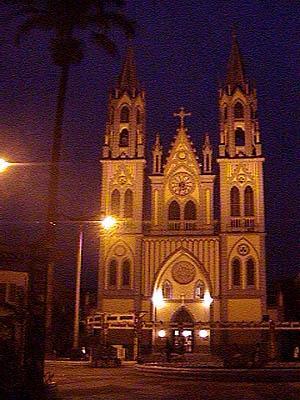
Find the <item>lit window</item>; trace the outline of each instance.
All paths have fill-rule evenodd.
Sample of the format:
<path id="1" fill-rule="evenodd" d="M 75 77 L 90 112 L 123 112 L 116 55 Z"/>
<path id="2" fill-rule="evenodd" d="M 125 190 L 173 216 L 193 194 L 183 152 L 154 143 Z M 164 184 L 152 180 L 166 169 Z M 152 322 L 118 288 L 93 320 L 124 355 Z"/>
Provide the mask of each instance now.
<path id="1" fill-rule="evenodd" d="M 203 299 L 204 298 L 205 290 L 205 286 L 203 281 L 198 281 L 196 284 L 195 288 L 194 297 L 199 299 Z"/>
<path id="2" fill-rule="evenodd" d="M 162 290 L 163 298 L 166 299 L 171 299 L 172 297 L 172 286 L 170 282 L 169 281 L 165 281 L 163 285 Z"/>

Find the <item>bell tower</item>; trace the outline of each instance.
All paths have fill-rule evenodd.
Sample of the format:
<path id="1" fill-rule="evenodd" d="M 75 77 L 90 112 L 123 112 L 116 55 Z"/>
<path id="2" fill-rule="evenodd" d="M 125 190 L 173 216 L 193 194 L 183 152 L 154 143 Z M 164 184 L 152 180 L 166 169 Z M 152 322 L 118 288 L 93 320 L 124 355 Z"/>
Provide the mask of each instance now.
<path id="1" fill-rule="evenodd" d="M 220 224 L 221 252 L 224 256 L 221 261 L 222 279 L 222 306 L 221 315 L 224 320 L 260 320 L 265 312 L 266 303 L 265 288 L 265 221 L 264 212 L 263 159 L 259 127 L 257 116 L 257 102 L 256 89 L 253 83 L 248 80 L 238 42 L 236 32 L 233 32 L 231 50 L 227 67 L 226 79 L 219 90 L 219 105 L 220 137 L 218 162 L 220 167 Z"/>
<path id="2" fill-rule="evenodd" d="M 98 306 L 103 313 L 108 312 L 112 309 L 126 312 L 139 310 L 139 294 L 142 245 L 144 180 L 145 156 L 145 95 L 140 85 L 137 77 L 133 47 L 129 44 L 120 75 L 114 88 L 110 93 L 107 120 L 101 160 L 102 173 L 101 190 L 101 216 L 113 215 L 117 221 L 117 226 L 112 233 L 101 231 L 100 246 Z"/>

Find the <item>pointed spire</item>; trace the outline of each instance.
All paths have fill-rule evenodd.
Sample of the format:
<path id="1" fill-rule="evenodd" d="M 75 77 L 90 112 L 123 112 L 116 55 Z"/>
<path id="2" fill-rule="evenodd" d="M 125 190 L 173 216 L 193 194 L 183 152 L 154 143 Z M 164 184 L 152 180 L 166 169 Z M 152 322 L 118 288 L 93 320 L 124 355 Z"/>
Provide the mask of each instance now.
<path id="1" fill-rule="evenodd" d="M 206 132 L 205 137 L 203 148 L 204 149 L 206 148 L 211 149 L 210 138 L 208 132 L 207 134 Z"/>
<path id="2" fill-rule="evenodd" d="M 234 86 L 246 83 L 244 66 L 239 46 L 237 38 L 236 28 L 234 27 L 232 31 L 232 42 L 231 51 L 227 67 L 226 84 Z"/>
<path id="3" fill-rule="evenodd" d="M 118 88 L 121 90 L 129 90 L 131 91 L 135 89 L 138 89 L 139 86 L 137 78 L 135 60 L 134 52 L 132 44 L 131 45 L 131 41 L 128 46 L 125 59 L 118 82 Z"/>

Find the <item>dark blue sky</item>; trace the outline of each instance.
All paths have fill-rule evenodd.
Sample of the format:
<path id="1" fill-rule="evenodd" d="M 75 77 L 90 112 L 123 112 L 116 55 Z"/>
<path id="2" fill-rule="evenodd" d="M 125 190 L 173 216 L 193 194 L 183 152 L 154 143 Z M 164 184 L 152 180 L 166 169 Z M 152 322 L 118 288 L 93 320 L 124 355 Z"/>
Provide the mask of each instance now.
<path id="1" fill-rule="evenodd" d="M 230 49 L 230 34 L 232 23 L 237 24 L 239 42 L 245 62 L 247 75 L 257 81 L 260 122 L 264 154 L 266 158 L 265 173 L 268 272 L 273 278 L 299 271 L 297 224 L 299 220 L 298 195 L 299 125 L 300 6 L 298 1 L 217 1 L 183 0 L 161 1 L 150 0 L 146 1 L 128 1 L 127 13 L 138 22 L 137 36 L 134 41 L 139 78 L 146 91 L 147 113 L 147 132 L 149 147 L 153 142 L 155 131 L 160 130 L 166 149 L 175 132 L 177 122 L 172 115 L 182 105 L 193 114 L 187 121 L 190 135 L 197 149 L 201 146 L 204 132 L 210 132 L 215 147 L 213 155 L 217 156 L 218 131 L 217 110 L 217 92 L 218 80 L 223 78 Z M 52 62 L 47 49 L 49 36 L 36 32 L 24 39 L 20 48 L 15 47 L 13 38 L 16 22 L 7 23 L 5 18 L 0 19 L 0 153 L 12 161 L 42 163 L 49 161 L 55 101 L 59 72 Z M 120 56 L 112 58 L 87 42 L 84 62 L 77 66 L 72 67 L 64 127 L 60 210 L 68 215 L 97 214 L 99 207 L 100 176 L 99 169 L 99 156 L 107 109 L 108 91 L 119 73 L 126 43 L 120 34 L 114 34 L 120 45 Z M 20 220 L 28 220 L 26 240 L 32 241 L 40 231 L 35 227 L 35 235 L 31 235 L 31 220 L 42 219 L 47 197 L 47 167 L 42 164 L 15 167 L 0 178 L 2 218 L 12 220 L 13 235 L 24 232 Z M 68 248 L 60 263 L 61 277 L 72 276 L 75 250 L 75 228 L 67 227 L 61 240 L 62 249 Z M 90 227 L 86 243 L 85 271 L 86 281 L 96 274 L 96 257 L 93 253 L 97 241 L 94 230 Z"/>

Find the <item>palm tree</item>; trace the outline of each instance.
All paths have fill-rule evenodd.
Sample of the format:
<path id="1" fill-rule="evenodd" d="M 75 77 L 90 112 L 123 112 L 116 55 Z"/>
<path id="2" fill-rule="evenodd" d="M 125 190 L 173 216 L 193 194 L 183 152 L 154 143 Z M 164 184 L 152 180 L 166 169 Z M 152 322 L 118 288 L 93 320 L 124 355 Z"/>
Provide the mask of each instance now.
<path id="1" fill-rule="evenodd" d="M 59 163 L 61 156 L 62 130 L 68 79 L 71 65 L 78 63 L 83 59 L 83 41 L 79 35 L 84 31 L 90 33 L 90 39 L 107 53 L 114 55 L 117 51 L 116 43 L 108 36 L 112 29 L 118 28 L 128 36 L 132 36 L 134 32 L 134 24 L 121 11 L 125 4 L 125 0 L 8 0 L 0 0 L 0 5 L 12 7 L 17 16 L 23 19 L 17 30 L 16 40 L 19 45 L 23 36 L 34 30 L 38 30 L 54 34 L 49 47 L 54 64 L 60 68 L 60 77 L 56 105 L 51 156 L 47 218 L 48 225 L 47 238 L 49 253 L 49 260 L 47 272 L 47 294 L 46 329 L 48 336 L 51 332 L 53 279 L 53 264 L 55 236 L 54 224 L 57 214 L 57 200 L 59 176 Z"/>

